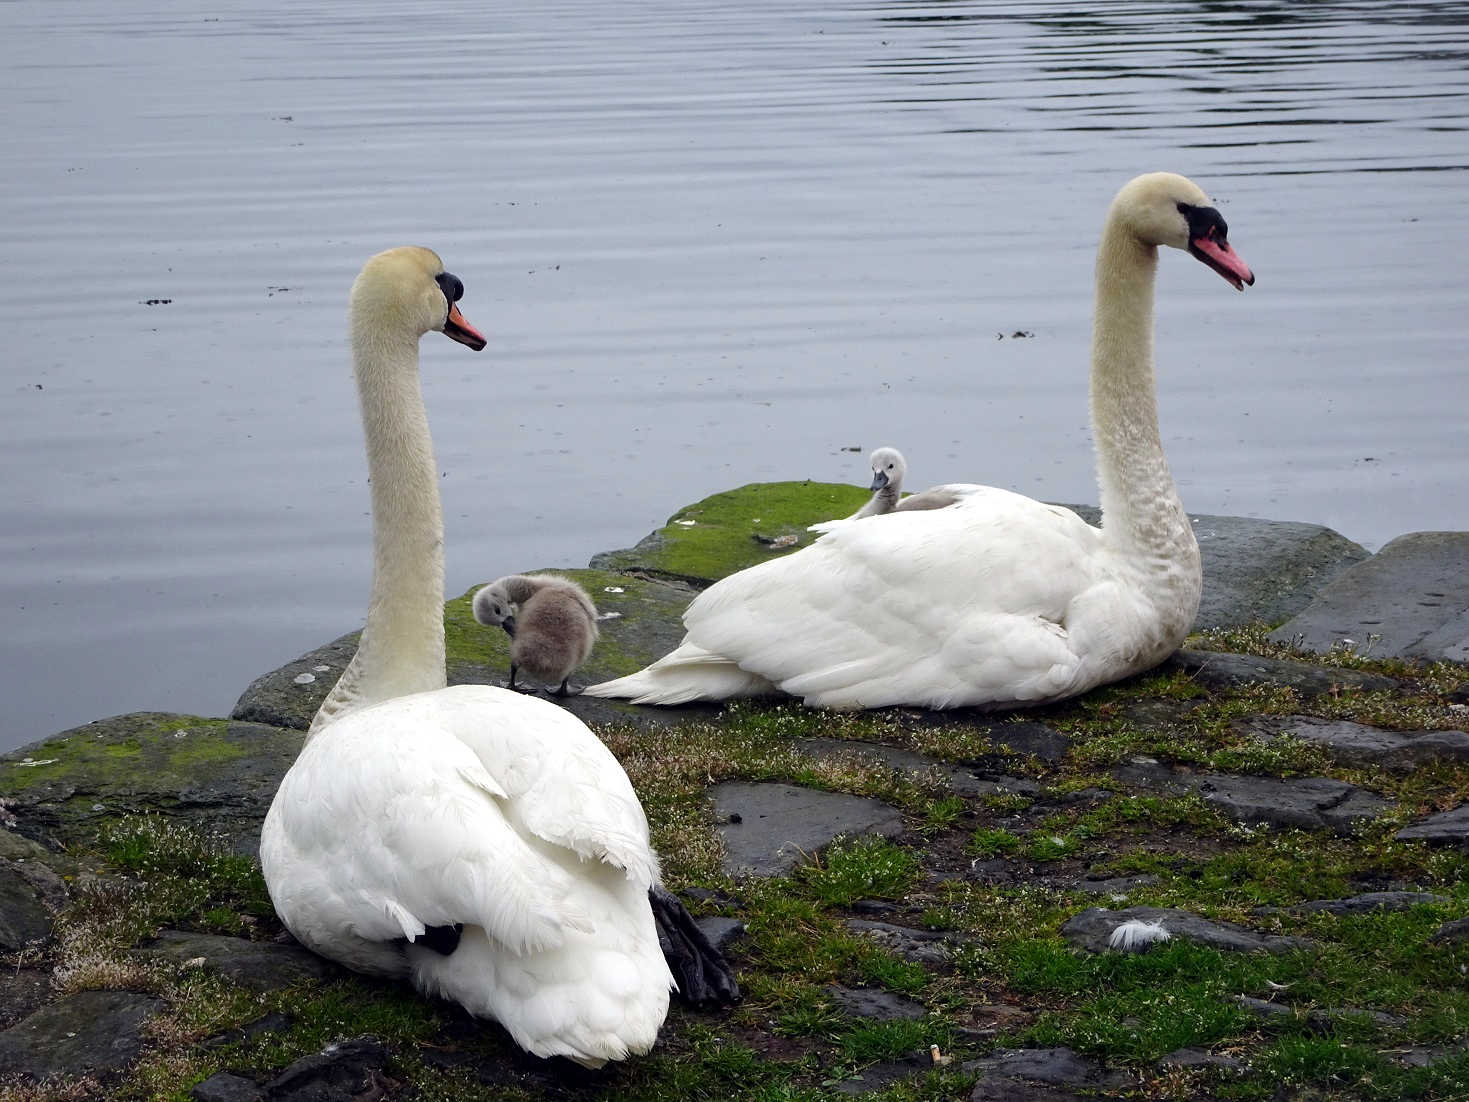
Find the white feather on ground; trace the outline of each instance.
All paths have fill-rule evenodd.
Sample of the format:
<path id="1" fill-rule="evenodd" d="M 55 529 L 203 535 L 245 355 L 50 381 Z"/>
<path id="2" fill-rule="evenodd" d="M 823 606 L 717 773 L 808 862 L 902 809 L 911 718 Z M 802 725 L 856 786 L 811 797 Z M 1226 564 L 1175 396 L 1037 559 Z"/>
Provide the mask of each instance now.
<path id="1" fill-rule="evenodd" d="M 1154 945 L 1171 940 L 1173 934 L 1159 921 L 1151 921 L 1136 919 L 1123 922 L 1113 929 L 1108 938 L 1109 948 L 1123 952 L 1137 953 L 1145 951 Z"/>

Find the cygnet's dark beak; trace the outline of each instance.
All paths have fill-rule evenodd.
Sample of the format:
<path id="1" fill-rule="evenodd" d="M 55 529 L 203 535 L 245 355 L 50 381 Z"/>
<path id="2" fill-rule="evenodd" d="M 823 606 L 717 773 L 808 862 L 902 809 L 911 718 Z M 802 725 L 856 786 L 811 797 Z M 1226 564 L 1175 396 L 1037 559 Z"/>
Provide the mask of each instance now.
<path id="1" fill-rule="evenodd" d="M 501 625 L 505 632 L 512 638 L 515 636 L 516 628 L 516 618 L 512 615 L 506 617 Z"/>
<path id="2" fill-rule="evenodd" d="M 887 475 L 884 471 L 876 471 L 874 475 L 870 488 L 873 492 L 888 486 L 889 479 Z"/>

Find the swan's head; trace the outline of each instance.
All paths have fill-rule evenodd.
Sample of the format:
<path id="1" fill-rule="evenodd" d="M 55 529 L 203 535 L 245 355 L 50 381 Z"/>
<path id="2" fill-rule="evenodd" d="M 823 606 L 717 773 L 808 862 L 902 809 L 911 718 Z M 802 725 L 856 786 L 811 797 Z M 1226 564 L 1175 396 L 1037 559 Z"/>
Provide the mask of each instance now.
<path id="1" fill-rule="evenodd" d="M 870 489 L 876 491 L 889 485 L 900 486 L 906 471 L 906 466 L 903 456 L 896 448 L 884 447 L 871 452 L 870 460 L 873 477 Z"/>
<path id="2" fill-rule="evenodd" d="M 515 607 L 508 594 L 506 587 L 498 582 L 483 587 L 476 592 L 472 600 L 472 613 L 478 622 L 487 626 L 501 626 L 512 638 L 515 634 L 516 624 L 514 613 Z"/>
<path id="3" fill-rule="evenodd" d="M 1137 177 L 1122 188 L 1113 202 L 1113 217 L 1120 219 L 1143 242 L 1150 245 L 1164 245 L 1184 250 L 1213 269 L 1239 290 L 1255 282 L 1251 270 L 1229 244 L 1227 223 L 1200 187 L 1182 175 L 1159 172 Z"/>
<path id="4" fill-rule="evenodd" d="M 393 332 L 409 335 L 415 340 L 428 332 L 437 331 L 475 350 L 484 349 L 487 340 L 460 314 L 457 303 L 463 294 L 463 284 L 455 275 L 445 271 L 441 259 L 429 249 L 410 246 L 391 249 L 373 256 L 364 266 L 353 285 L 350 299 L 354 330 L 366 326 L 380 333 Z"/>

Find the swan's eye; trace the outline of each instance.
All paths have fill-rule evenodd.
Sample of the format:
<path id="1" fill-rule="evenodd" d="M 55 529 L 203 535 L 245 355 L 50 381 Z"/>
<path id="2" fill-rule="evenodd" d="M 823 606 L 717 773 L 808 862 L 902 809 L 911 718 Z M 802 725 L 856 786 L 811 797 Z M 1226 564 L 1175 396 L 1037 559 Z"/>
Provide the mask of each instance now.
<path id="1" fill-rule="evenodd" d="M 463 296 L 463 284 L 453 273 L 443 272 L 436 277 L 436 282 L 439 286 L 450 303 L 458 302 Z"/>

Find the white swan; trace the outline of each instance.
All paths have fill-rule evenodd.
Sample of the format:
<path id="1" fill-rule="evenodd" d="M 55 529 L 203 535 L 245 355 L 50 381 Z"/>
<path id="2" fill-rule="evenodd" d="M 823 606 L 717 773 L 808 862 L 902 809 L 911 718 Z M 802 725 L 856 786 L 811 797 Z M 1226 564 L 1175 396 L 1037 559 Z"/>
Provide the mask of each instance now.
<path id="1" fill-rule="evenodd" d="M 1121 189 L 1108 212 L 1098 253 L 1090 397 L 1104 522 L 1098 530 L 1070 511 L 999 489 L 967 486 L 947 508 L 897 511 L 840 527 L 803 550 L 732 575 L 703 592 L 685 612 L 686 638 L 677 649 L 640 672 L 585 689 L 588 694 L 664 704 L 782 691 L 815 706 L 848 709 L 901 705 L 930 707 L 1031 705 L 1058 700 L 1151 667 L 1177 648 L 1195 619 L 1202 583 L 1198 548 L 1163 454 L 1157 423 L 1152 354 L 1153 289 L 1159 244 L 1187 250 L 1241 290 L 1254 276 L 1228 244 L 1226 224 L 1198 186 L 1177 174 L 1139 176 Z"/>
<path id="2" fill-rule="evenodd" d="M 424 333 L 437 330 L 477 350 L 486 342 L 457 311 L 462 285 L 427 249 L 402 247 L 369 259 L 351 290 L 351 338 L 370 468 L 374 529 L 373 595 L 358 652 L 316 716 L 301 753 L 281 784 L 261 830 L 260 858 L 272 901 L 285 925 L 305 946 L 359 971 L 411 979 L 422 991 L 456 1000 L 473 1014 L 498 1019 L 522 1047 L 540 1056 L 563 1055 L 591 1067 L 650 1049 L 666 1013 L 673 980 L 660 948 L 657 923 L 688 918 L 659 886 L 657 861 L 639 801 L 616 759 L 582 723 L 551 703 L 487 686 L 445 686 L 442 531 L 438 478 L 419 385 L 417 344 Z"/>
<path id="3" fill-rule="evenodd" d="M 581 690 L 568 685 L 570 675 L 586 660 L 599 636 L 598 612 L 589 594 L 573 580 L 554 574 L 507 575 L 477 590 L 471 602 L 472 614 L 481 625 L 501 627 L 511 638 L 509 689 L 527 693 L 535 690 L 516 686 L 517 672 L 522 669 L 543 682 L 556 687 L 547 691 L 555 697 L 579 694 Z"/>

